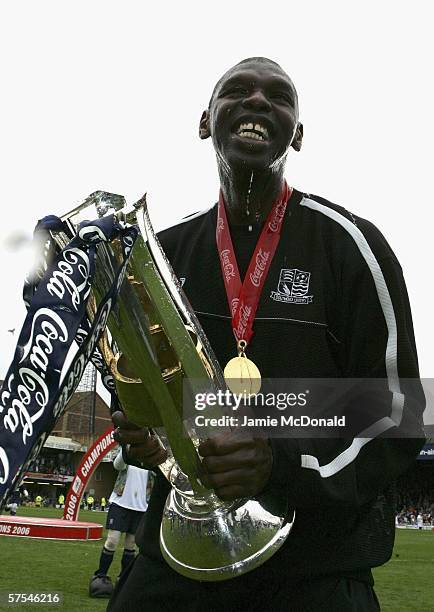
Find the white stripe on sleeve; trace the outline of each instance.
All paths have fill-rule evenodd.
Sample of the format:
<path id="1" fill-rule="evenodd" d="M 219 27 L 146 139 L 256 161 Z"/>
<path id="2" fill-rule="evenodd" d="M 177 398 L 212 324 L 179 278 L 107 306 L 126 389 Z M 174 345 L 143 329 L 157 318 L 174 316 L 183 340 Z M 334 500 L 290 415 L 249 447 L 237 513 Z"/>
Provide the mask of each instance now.
<path id="1" fill-rule="evenodd" d="M 338 212 L 305 196 L 299 204 L 323 214 L 336 222 L 350 234 L 364 259 L 372 275 L 386 323 L 388 332 L 388 337 L 385 355 L 385 363 L 389 389 L 392 393 L 392 408 L 390 417 L 384 417 L 363 431 L 352 441 L 351 445 L 328 464 L 320 465 L 317 457 L 310 455 L 301 455 L 301 467 L 318 471 L 322 477 L 326 478 L 332 476 L 355 460 L 361 449 L 371 440 L 394 426 L 399 426 L 402 418 L 404 405 L 404 396 L 401 392 L 397 364 L 397 328 L 395 314 L 387 285 L 380 267 L 363 233 L 348 219 Z"/>

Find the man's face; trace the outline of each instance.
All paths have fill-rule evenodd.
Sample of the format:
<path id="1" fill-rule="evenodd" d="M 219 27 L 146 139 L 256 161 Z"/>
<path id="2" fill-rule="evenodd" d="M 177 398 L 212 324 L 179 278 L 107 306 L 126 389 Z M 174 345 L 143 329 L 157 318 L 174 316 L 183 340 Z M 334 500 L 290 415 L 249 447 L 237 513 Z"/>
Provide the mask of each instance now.
<path id="1" fill-rule="evenodd" d="M 242 167 L 254 170 L 264 170 L 280 164 L 284 159 L 289 147 L 299 150 L 301 143 L 302 128 L 298 121 L 298 104 L 295 89 L 288 76 L 282 70 L 270 63 L 253 62 L 237 65 L 224 76 L 213 97 L 210 108 L 202 117 L 200 134 L 203 139 L 211 135 L 217 155 L 231 168 Z"/>

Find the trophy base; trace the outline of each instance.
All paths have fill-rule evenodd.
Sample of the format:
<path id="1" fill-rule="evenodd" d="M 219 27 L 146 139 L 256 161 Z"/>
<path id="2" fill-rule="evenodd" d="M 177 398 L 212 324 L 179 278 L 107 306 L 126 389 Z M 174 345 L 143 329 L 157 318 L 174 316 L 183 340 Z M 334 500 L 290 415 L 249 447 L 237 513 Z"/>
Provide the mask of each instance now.
<path id="1" fill-rule="evenodd" d="M 288 510 L 286 500 L 278 500 L 262 494 L 259 499 L 241 500 L 235 504 L 214 508 L 201 504 L 196 505 L 172 488 L 167 499 L 161 524 L 160 545 L 163 557 L 170 567 L 187 578 L 203 581 L 216 581 L 227 580 L 256 569 L 272 556 L 283 544 L 292 528 L 295 516 L 295 510 Z"/>

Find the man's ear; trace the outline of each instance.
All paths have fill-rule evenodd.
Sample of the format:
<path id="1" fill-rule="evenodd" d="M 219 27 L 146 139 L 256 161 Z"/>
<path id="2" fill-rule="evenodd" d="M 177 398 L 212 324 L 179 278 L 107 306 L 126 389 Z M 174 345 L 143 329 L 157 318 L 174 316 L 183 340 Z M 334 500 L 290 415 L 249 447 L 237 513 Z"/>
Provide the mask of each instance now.
<path id="1" fill-rule="evenodd" d="M 303 124 L 299 122 L 297 126 L 296 133 L 294 138 L 291 144 L 292 148 L 296 151 L 300 151 L 302 145 L 303 133 Z"/>
<path id="2" fill-rule="evenodd" d="M 200 121 L 199 128 L 199 136 L 201 139 L 205 139 L 209 137 L 210 137 L 209 122 L 209 111 L 205 110 L 202 114 Z"/>

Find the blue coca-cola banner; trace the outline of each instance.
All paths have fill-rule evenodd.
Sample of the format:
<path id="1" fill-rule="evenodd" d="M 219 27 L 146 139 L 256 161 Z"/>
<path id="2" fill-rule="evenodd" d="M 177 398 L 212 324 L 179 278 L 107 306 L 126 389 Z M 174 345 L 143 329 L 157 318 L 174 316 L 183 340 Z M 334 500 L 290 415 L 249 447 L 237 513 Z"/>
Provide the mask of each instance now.
<path id="1" fill-rule="evenodd" d="M 6 375 L 0 397 L 0 508 L 12 489 L 18 485 L 27 466 L 36 456 L 78 385 L 87 363 L 92 357 L 104 372 L 105 367 L 97 346 L 124 277 L 129 257 L 137 235 L 135 227 L 124 228 L 112 215 L 98 220 L 81 224 L 76 235 L 67 246 L 55 258 L 49 248 L 51 262 L 46 261 L 39 268 L 36 281 L 27 283 L 25 294 L 28 312 L 20 333 L 12 363 Z M 110 241 L 117 236 L 122 244 L 123 261 L 114 277 L 112 287 L 99 305 L 91 325 L 87 318 L 86 309 L 95 270 L 96 247 L 98 243 Z M 65 375 L 61 381 L 62 369 L 74 338 L 80 346 Z M 55 217 L 49 217 L 39 225 L 39 231 L 61 229 L 63 223 Z M 112 389 L 112 380 L 105 379 L 107 387 Z"/>

